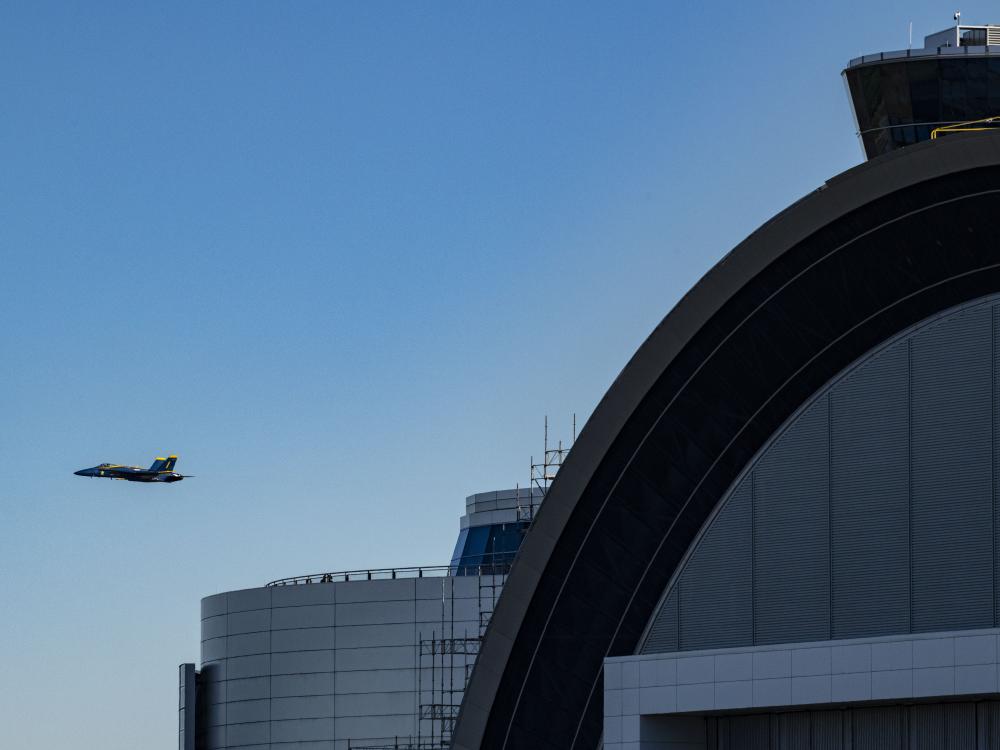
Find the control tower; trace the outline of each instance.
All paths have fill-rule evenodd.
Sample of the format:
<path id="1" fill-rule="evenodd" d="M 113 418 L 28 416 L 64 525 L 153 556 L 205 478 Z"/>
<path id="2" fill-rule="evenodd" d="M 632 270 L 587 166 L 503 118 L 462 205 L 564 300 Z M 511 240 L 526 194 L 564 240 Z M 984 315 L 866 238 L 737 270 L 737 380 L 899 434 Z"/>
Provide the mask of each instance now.
<path id="1" fill-rule="evenodd" d="M 1000 25 L 964 25 L 960 23 L 960 14 L 956 14 L 956 25 L 925 37 L 923 48 L 880 52 L 852 59 L 843 73 L 848 88 L 860 140 L 868 159 L 954 131 L 996 127 L 992 119 L 1000 115 Z"/>

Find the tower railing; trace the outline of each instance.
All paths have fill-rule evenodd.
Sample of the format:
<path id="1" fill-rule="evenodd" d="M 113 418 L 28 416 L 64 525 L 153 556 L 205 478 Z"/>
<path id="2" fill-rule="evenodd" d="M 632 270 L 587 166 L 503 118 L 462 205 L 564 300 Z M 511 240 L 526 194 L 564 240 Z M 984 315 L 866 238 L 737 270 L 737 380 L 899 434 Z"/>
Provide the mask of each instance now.
<path id="1" fill-rule="evenodd" d="M 509 572 L 515 553 L 506 552 L 478 555 L 469 561 L 451 565 L 379 568 L 317 573 L 277 579 L 266 584 L 267 587 L 277 586 L 317 584 L 352 581 L 404 579 L 434 577 L 489 575 L 504 575 Z"/>

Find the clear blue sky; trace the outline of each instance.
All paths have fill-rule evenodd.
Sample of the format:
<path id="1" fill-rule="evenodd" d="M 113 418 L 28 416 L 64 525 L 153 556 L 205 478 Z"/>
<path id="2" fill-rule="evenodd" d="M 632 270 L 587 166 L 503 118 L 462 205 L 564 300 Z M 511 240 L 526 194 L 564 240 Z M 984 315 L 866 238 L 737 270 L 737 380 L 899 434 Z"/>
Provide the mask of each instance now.
<path id="1" fill-rule="evenodd" d="M 450 554 L 466 494 L 527 482 L 529 456 L 540 452 L 543 414 L 550 414 L 554 435 L 568 438 L 572 412 L 584 421 L 630 355 L 684 292 L 730 248 L 771 215 L 862 158 L 839 71 L 851 56 L 905 46 L 909 19 L 916 39 L 950 25 L 953 7 L 939 2 L 530 3 L 426 2 L 5 3 L 0 8 L 0 464 L 1 722 L 4 746 L 24 750 L 165 750 L 176 747 L 176 664 L 199 657 L 199 598 L 314 570 L 443 563 Z M 145 464 L 165 452 L 180 453 L 179 469 L 198 477 L 170 487 L 74 478 L 72 471 L 104 461 Z M 994 3 L 962 5 L 967 22 L 1000 22 Z"/>

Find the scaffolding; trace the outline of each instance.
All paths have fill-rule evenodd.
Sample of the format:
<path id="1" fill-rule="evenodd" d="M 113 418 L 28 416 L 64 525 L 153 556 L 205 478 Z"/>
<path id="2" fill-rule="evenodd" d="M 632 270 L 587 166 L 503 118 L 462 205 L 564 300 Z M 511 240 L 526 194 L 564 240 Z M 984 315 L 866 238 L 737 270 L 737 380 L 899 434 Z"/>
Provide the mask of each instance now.
<path id="1" fill-rule="evenodd" d="M 447 750 L 447 746 L 443 746 L 439 744 L 420 744 L 411 737 L 395 737 L 392 742 L 388 743 L 372 744 L 358 744 L 352 740 L 348 739 L 348 750 Z"/>
<path id="2" fill-rule="evenodd" d="M 471 611 L 462 612 L 464 627 L 456 628 L 456 609 L 462 597 L 456 597 L 456 581 L 469 580 L 468 576 L 451 577 L 442 580 L 440 629 L 431 630 L 430 638 L 421 637 L 419 642 L 418 685 L 419 706 L 416 748 L 449 748 L 463 696 L 480 648 L 484 632 L 509 568 L 509 563 L 496 562 L 482 568 L 477 576 L 478 590 L 476 619 L 477 627 L 471 633 L 467 625 Z"/>
<path id="3" fill-rule="evenodd" d="M 540 461 L 536 462 L 534 456 L 531 456 L 530 463 L 529 483 L 526 494 L 526 502 L 522 502 L 522 497 L 519 485 L 517 491 L 517 498 L 518 520 L 531 522 L 539 504 L 545 495 L 576 439 L 576 413 L 572 418 L 572 440 L 568 446 L 564 447 L 562 440 L 558 441 L 555 447 L 549 447 L 549 430 L 547 414 L 544 420 L 544 432 L 543 453 Z"/>
<path id="4" fill-rule="evenodd" d="M 510 569 L 514 553 L 500 553 L 483 560 L 476 568 L 477 589 L 475 617 L 469 608 L 456 622 L 456 606 L 463 598 L 456 595 L 456 581 L 469 579 L 466 566 L 453 566 L 441 580 L 440 622 L 427 637 L 420 631 L 417 647 L 417 736 L 395 738 L 391 744 L 348 744 L 349 750 L 446 750 L 450 747 L 462 700 L 489 624 Z M 524 490 L 518 485 L 515 493 L 518 522 L 527 530 L 538 508 L 576 438 L 576 414 L 572 420 L 572 442 L 565 448 L 561 440 L 553 447 L 549 447 L 548 420 L 545 416 L 543 453 L 539 463 L 531 456 L 529 484 Z M 475 623 L 470 633 L 469 623 Z"/>
<path id="5" fill-rule="evenodd" d="M 478 576 L 478 611 L 479 631 L 478 636 L 480 640 L 484 637 L 498 599 L 501 590 L 506 581 L 512 559 L 500 566 L 492 565 Z"/>

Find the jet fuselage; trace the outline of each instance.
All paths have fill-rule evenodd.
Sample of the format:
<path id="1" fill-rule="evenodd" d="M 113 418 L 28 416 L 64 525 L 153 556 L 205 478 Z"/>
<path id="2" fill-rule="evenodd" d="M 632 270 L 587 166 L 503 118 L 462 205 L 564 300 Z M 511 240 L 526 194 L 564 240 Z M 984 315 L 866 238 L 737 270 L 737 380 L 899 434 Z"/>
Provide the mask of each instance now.
<path id="1" fill-rule="evenodd" d="M 90 468 L 82 469 L 73 473 L 78 476 L 105 478 L 139 482 L 155 482 L 170 483 L 182 480 L 186 477 L 172 470 L 177 459 L 176 455 L 168 458 L 157 458 L 148 470 L 141 467 L 106 463 Z"/>

